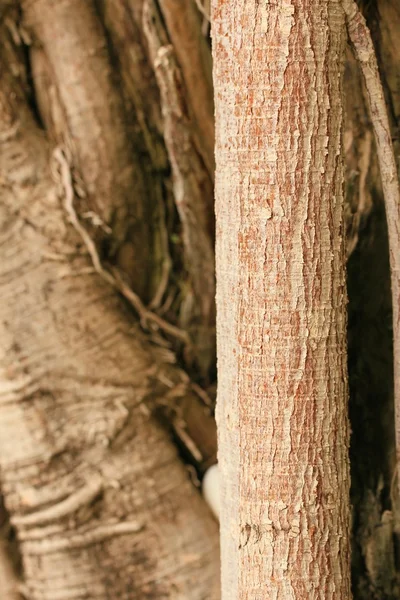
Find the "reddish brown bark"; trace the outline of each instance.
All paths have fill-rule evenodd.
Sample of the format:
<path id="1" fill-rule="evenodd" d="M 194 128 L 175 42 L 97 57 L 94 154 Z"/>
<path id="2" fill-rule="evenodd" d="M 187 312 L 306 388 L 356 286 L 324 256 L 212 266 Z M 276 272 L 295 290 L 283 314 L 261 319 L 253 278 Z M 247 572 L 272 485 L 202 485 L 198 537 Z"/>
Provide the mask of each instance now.
<path id="1" fill-rule="evenodd" d="M 346 599 L 350 597 L 349 538 L 349 484 L 346 345 L 346 304 L 341 143 L 342 123 L 341 88 L 345 36 L 344 15 L 339 1 L 256 4 L 245 2 L 214 2 L 214 39 L 216 126 L 217 303 L 218 383 L 217 415 L 222 492 L 221 525 L 223 599 Z"/>

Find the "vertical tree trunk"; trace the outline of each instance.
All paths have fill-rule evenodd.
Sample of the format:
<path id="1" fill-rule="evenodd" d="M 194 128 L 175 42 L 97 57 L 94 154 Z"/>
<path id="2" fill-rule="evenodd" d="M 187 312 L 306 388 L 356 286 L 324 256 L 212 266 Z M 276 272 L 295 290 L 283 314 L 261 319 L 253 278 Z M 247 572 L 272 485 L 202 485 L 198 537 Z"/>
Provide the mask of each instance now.
<path id="1" fill-rule="evenodd" d="M 350 598 L 349 541 L 349 488 L 346 341 L 346 305 L 341 142 L 342 124 L 342 71 L 345 37 L 344 16 L 337 0 L 264 3 L 215 0 L 213 13 L 214 71 L 216 118 L 217 312 L 219 387 L 217 409 L 219 436 L 219 458 L 222 474 L 222 598 L 227 599 Z"/>

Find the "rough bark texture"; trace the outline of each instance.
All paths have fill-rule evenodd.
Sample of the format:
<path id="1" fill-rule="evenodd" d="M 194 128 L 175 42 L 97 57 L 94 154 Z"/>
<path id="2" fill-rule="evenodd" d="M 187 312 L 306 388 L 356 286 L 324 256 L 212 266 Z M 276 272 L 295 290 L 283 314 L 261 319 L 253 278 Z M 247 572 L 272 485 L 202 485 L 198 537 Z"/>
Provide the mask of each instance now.
<path id="1" fill-rule="evenodd" d="M 208 44 L 201 32 L 200 16 L 193 1 L 181 2 L 181 0 L 158 0 L 170 35 L 171 41 L 176 49 L 177 58 L 182 70 L 188 97 L 189 110 L 193 116 L 195 123 L 194 130 L 198 147 L 212 180 L 214 176 L 214 114 L 212 76 L 212 62 Z"/>
<path id="2" fill-rule="evenodd" d="M 197 223 L 208 212 L 208 222 L 212 222 L 212 109 L 208 21 L 210 0 L 88 0 L 23 2 L 24 15 L 16 15 L 20 2 L 0 0 L 0 67 L 10 66 L 13 74 L 12 87 L 21 87 L 45 136 L 35 136 L 40 163 L 44 145 L 63 146 L 71 168 L 75 208 L 79 222 L 99 244 L 99 254 L 107 271 L 117 266 L 126 289 L 139 293 L 146 313 L 146 301 L 154 314 L 191 333 L 191 345 L 158 330 L 155 322 L 142 319 L 140 328 L 130 307 L 115 298 L 116 290 L 98 280 L 89 261 L 85 261 L 86 247 L 67 222 L 64 187 L 60 187 L 58 163 L 47 157 L 58 183 L 49 178 L 47 167 L 29 166 L 39 180 L 43 172 L 50 187 L 41 184 L 44 194 L 57 192 L 57 216 L 49 209 L 33 222 L 67 224 L 68 249 L 80 245 L 77 253 L 62 255 L 58 240 L 42 260 L 55 262 L 44 269 L 46 278 L 62 278 L 77 318 L 63 319 L 61 331 L 67 337 L 78 319 L 84 325 L 105 304 L 94 330 L 103 350 L 90 349 L 91 360 L 100 359 L 95 378 L 105 361 L 106 347 L 114 356 L 123 336 L 128 336 L 130 349 L 121 360 L 122 377 L 132 392 L 110 390 L 109 401 L 96 396 L 105 387 L 96 380 L 85 384 L 85 402 L 99 405 L 97 415 L 86 425 L 95 409 L 85 407 L 89 414 L 80 424 L 86 435 L 96 427 L 116 436 L 121 447 L 128 440 L 126 463 L 136 460 L 130 416 L 124 426 L 123 408 L 114 410 L 113 397 L 129 394 L 128 408 L 145 394 L 142 406 L 153 407 L 173 435 L 182 455 L 201 473 L 216 460 L 215 423 L 212 414 L 215 384 L 213 360 L 209 372 L 199 366 L 199 340 L 212 340 L 213 324 L 199 318 L 214 292 L 209 275 L 213 268 L 196 255 L 195 243 L 207 257 L 209 240 Z M 389 261 L 380 176 L 372 132 L 358 68 L 348 56 L 345 80 L 346 106 L 346 207 L 349 307 L 349 351 L 353 528 L 352 547 L 353 591 L 356 600 L 398 600 L 399 594 L 398 501 L 393 476 L 396 467 L 393 420 L 393 371 Z M 361 0 L 359 4 L 367 19 L 378 56 L 397 161 L 399 156 L 400 83 L 399 72 L 400 7 L 398 0 Z M 15 288 L 10 284 L 16 258 L 8 242 L 15 239 L 36 266 L 37 237 L 28 243 L 22 228 L 22 240 L 0 215 L 2 283 L 10 290 L 8 314 L 15 316 L 11 332 L 27 356 L 34 343 L 35 365 L 46 355 L 43 338 L 39 343 L 25 331 L 34 328 L 44 300 L 26 278 L 14 277 Z M 0 535 L 13 543 L 0 545 L 0 598 L 10 593 L 14 600 L 20 568 L 13 527 L 1 528 Z M 205 512 L 196 499 L 184 525 L 180 519 L 170 531 L 164 552 L 174 554 L 182 532 L 188 561 L 197 542 L 183 529 Z M 184 476 L 177 457 L 161 430 L 150 417 L 143 426 L 146 434 L 159 433 L 164 454 L 171 457 L 171 486 Z M 82 394 L 82 382 L 58 393 L 59 383 L 45 364 L 42 381 L 58 400 L 70 398 L 74 408 Z M 155 557 L 161 537 L 149 552 L 150 559 L 138 569 L 149 590 L 161 594 Z M 105 556 L 98 535 L 107 537 L 108 510 L 102 508 L 100 498 L 91 505 L 102 524 L 96 529 L 97 543 L 89 548 L 90 557 Z M 42 427 L 70 432 L 78 418 L 60 411 L 58 402 Z M 138 224 L 150 233 L 145 243 L 152 258 L 146 267 L 142 260 L 143 236 L 132 235 L 139 212 L 143 210 L 149 222 Z M 37 396 L 24 397 L 16 442 L 32 418 L 31 400 L 38 407 Z M 154 486 L 155 528 L 170 497 L 178 511 L 174 492 L 159 494 Z M 54 545 L 72 537 L 73 522 L 68 534 L 43 526 L 43 536 Z M 142 560 L 141 543 L 148 549 L 146 538 L 138 532 L 127 570 Z M 126 581 L 125 554 L 117 552 L 107 563 Z M 207 600 L 213 594 L 203 580 L 211 573 L 194 563 L 194 574 Z M 82 321 L 76 305 L 85 289 L 91 298 L 101 296 L 95 311 L 87 298 Z M 18 199 L 2 171 L 1 193 L 7 205 Z M 99 458 L 98 443 L 80 438 L 74 447 L 73 477 L 80 442 L 85 454 L 90 444 Z M 174 362 L 181 362 L 197 382 L 211 383 L 205 394 Z M 86 597 L 94 597 L 93 571 L 87 570 Z M 12 363 L 16 354 L 3 336 L 0 346 Z M 7 163 L 7 137 L 0 139 L 0 158 Z M 156 22 L 146 20 L 145 4 L 158 16 Z M 33 198 L 39 189 L 29 185 L 23 193 Z M 60 474 L 60 463 L 54 460 L 47 468 Z M 82 81 L 66 81 L 72 70 Z M 18 134 L 27 140 L 30 133 L 21 126 Z M 36 574 L 44 587 L 44 572 L 38 567 Z M 17 575 L 9 566 L 17 555 Z M 28 299 L 34 309 L 23 315 Z M 120 333 L 106 338 L 116 324 Z M 68 300 L 63 295 L 61 302 L 60 315 Z M 120 520 L 113 533 L 122 535 Z M 207 286 L 200 298 L 193 292 Z M 29 588 L 22 588 L 24 597 L 30 598 Z M 107 120 L 107 115 L 115 119 L 115 129 Z M 143 441 L 148 456 L 154 451 Z M 301 3 L 291 0 L 297 13 Z M 238 5 L 237 16 L 247 18 Z M 0 319 L 6 309 L 2 301 Z M 0 380 L 9 385 L 8 375 Z M 27 546 L 20 544 L 23 557 Z M 84 345 L 87 333 L 80 333 Z M 289 125 L 297 127 L 294 117 Z"/>
<path id="3" fill-rule="evenodd" d="M 180 382 L 168 366 L 168 351 L 146 349 L 143 335 L 125 315 L 118 298 L 95 274 L 88 276 L 87 258 L 79 252 L 79 243 L 65 222 L 62 203 L 64 190 L 57 188 L 50 178 L 47 144 L 21 105 L 11 105 L 7 77 L 2 77 L 2 242 L 1 247 L 2 357 L 0 456 L 4 496 L 17 531 L 24 562 L 26 584 L 32 600 L 86 598 L 206 598 L 217 584 L 218 558 L 215 523 L 192 486 L 167 436 L 145 408 L 144 399 L 160 396 Z M 149 567 L 158 575 L 149 581 Z M 174 528 L 181 527 L 181 535 L 174 536 Z M 18 293 L 19 303 L 11 301 Z"/>
<path id="4" fill-rule="evenodd" d="M 373 129 L 381 179 L 387 223 L 388 233 L 391 279 L 392 306 L 393 320 L 392 327 L 393 331 L 394 383 L 394 405 L 396 444 L 396 459 L 399 470 L 397 477 L 398 493 L 400 492 L 400 322 L 400 191 L 399 180 L 387 109 L 375 51 L 372 39 L 364 17 L 353 0 L 342 0 L 345 11 L 348 34 L 364 80 L 369 112 Z"/>
<path id="5" fill-rule="evenodd" d="M 76 167 L 84 183 L 90 206 L 106 224 L 111 226 L 119 249 L 126 239 L 134 240 L 134 259 L 131 267 L 137 293 L 146 294 L 146 274 L 150 266 L 151 246 L 148 206 L 145 201 L 143 175 L 139 165 L 133 161 L 133 149 L 127 135 L 124 106 L 114 82 L 109 53 L 102 27 L 92 2 L 40 0 L 22 2 L 25 28 L 31 33 L 33 45 L 43 48 L 50 65 L 52 76 L 64 108 L 69 137 Z M 51 14 L 51 19 L 43 18 L 46 13 Z"/>
<path id="6" fill-rule="evenodd" d="M 346 341 L 346 307 L 341 140 L 342 125 L 341 86 L 344 51 L 344 16 L 338 0 L 290 3 L 224 2 L 215 0 L 213 13 L 214 71 L 216 115 L 217 316 L 219 461 L 222 474 L 222 595 L 224 599 L 350 598 L 349 548 L 349 485 Z"/>
<path id="7" fill-rule="evenodd" d="M 196 147 L 195 136 L 196 126 L 190 116 L 190 111 L 182 91 L 184 84 L 173 46 L 169 42 L 154 0 L 144 3 L 144 27 L 160 89 L 162 109 L 164 120 L 164 135 L 172 170 L 172 180 L 175 202 L 182 226 L 183 252 L 184 263 L 188 273 L 189 290 L 186 297 L 185 308 L 181 313 L 181 326 L 188 329 L 195 344 L 197 363 L 202 374 L 206 376 L 215 361 L 215 282 L 213 184 Z"/>
<path id="8" fill-rule="evenodd" d="M 133 193 L 127 182 L 133 171 L 136 159 L 120 153 L 123 139 L 127 153 L 130 145 L 123 124 L 124 108 L 111 75 L 104 34 L 91 3 L 61 2 L 25 2 L 25 22 L 35 40 L 30 54 L 38 101 L 35 107 L 47 132 L 37 125 L 25 101 L 32 98 L 24 68 L 21 35 L 28 37 L 27 30 L 19 30 L 13 11 L 2 23 L 0 103 L 0 271 L 1 316 L 0 321 L 0 459 L 2 492 L 17 535 L 24 568 L 24 595 L 32 600 L 69 600 L 81 598 L 213 598 L 219 598 L 219 567 L 217 526 L 187 474 L 167 433 L 151 411 L 165 405 L 172 414 L 175 431 L 197 460 L 206 465 L 215 452 L 208 406 L 199 409 L 199 396 L 206 396 L 177 365 L 168 340 L 147 324 L 145 336 L 130 309 L 92 266 L 85 243 L 68 220 L 76 209 L 74 223 L 91 229 L 79 211 L 94 208 L 106 226 L 113 227 L 111 239 L 118 249 L 126 240 L 118 227 L 127 225 L 118 210 L 135 213 L 145 201 L 145 192 L 132 196 L 131 212 L 125 192 Z M 0 555 L 1 572 L 15 597 L 13 575 Z M 65 48 L 73 39 L 77 41 L 73 63 L 65 63 Z M 131 245 L 143 251 L 139 242 L 128 228 L 125 232 Z M 202 446 L 201 427 L 211 430 L 210 438 Z M 63 164 L 60 148 L 53 152 L 51 142 L 65 145 Z M 110 121 L 117 105 L 116 136 Z M 57 22 L 53 31 L 49 27 L 48 12 Z M 101 104 L 91 85 L 101 89 Z M 150 222 L 141 216 L 140 224 L 146 227 Z M 87 139 L 81 129 L 90 125 Z M 88 207 L 86 199 L 100 202 Z M 102 128 L 96 133 L 93 118 Z M 52 90 L 45 90 L 46 76 Z M 85 38 L 84 20 L 90 34 Z M 195 434 L 190 436 L 190 420 Z"/>
<path id="9" fill-rule="evenodd" d="M 164 142 L 160 102 L 157 84 L 149 59 L 142 24 L 142 2 L 133 2 L 117 0 L 97 0 L 96 5 L 106 31 L 114 78 L 122 94 L 126 114 L 125 129 L 130 140 L 134 142 L 134 154 L 136 167 L 144 181 L 146 212 L 150 234 L 151 271 L 146 273 L 148 292 L 152 308 L 158 308 L 162 305 L 169 282 L 172 268 L 166 219 L 165 194 L 166 196 L 165 181 L 169 168 L 168 160 Z M 140 292 L 133 269 L 137 256 L 142 252 L 135 247 L 135 238 L 129 237 L 117 252 L 117 263 L 128 276 L 128 280 L 135 291 Z"/>

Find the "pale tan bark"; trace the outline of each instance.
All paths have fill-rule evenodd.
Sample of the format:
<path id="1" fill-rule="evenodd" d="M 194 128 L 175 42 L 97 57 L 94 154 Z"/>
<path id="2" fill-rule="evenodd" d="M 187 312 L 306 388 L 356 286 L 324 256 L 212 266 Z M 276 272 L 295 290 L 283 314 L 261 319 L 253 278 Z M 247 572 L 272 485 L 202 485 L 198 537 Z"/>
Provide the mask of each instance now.
<path id="1" fill-rule="evenodd" d="M 78 194 L 73 201 L 76 206 L 67 208 L 66 216 L 74 221 L 74 227 L 82 231 L 81 241 L 94 257 L 93 266 L 98 273 L 127 299 L 140 318 L 142 325 L 148 329 L 150 341 L 170 345 L 157 334 L 158 328 L 187 345 L 189 338 L 187 332 L 178 328 L 147 308 L 140 298 L 128 285 L 132 280 L 129 275 L 131 263 L 129 250 L 123 261 L 124 248 L 135 246 L 139 240 L 133 239 L 124 244 L 117 263 L 124 275 L 124 281 L 118 272 L 111 274 L 108 261 L 102 265 L 101 256 L 90 237 L 96 233 L 90 225 L 93 216 L 95 220 L 101 216 L 92 212 L 89 221 L 81 205 L 86 193 L 82 179 L 73 167 L 75 161 L 79 162 L 76 148 L 70 141 L 71 135 L 62 102 L 50 63 L 42 47 L 31 44 L 29 48 L 37 110 L 52 144 L 65 146 L 73 169 L 66 176 L 70 181 L 66 194 Z M 216 457 L 216 433 L 215 422 L 211 414 L 211 400 L 181 372 L 186 382 L 160 401 L 161 412 L 168 415 L 175 431 L 182 441 L 191 459 L 202 472 Z M 146 277 L 157 283 L 156 255 L 161 251 L 163 263 L 169 261 L 167 242 L 164 238 L 168 236 L 162 204 L 162 172 L 157 175 L 150 170 L 155 166 L 161 170 L 166 169 L 165 160 L 161 158 L 155 147 L 161 148 L 157 139 L 158 126 L 156 121 L 147 114 L 146 126 L 142 119 L 139 124 L 149 133 L 144 136 L 150 145 L 147 149 L 152 159 L 152 163 L 148 163 L 148 156 L 144 155 L 136 166 L 142 168 L 142 174 L 146 182 L 146 200 L 155 199 L 150 225 L 154 234 L 154 242 L 160 241 L 160 246 L 152 256 L 153 273 L 147 273 Z M 9 10 L 4 21 L 3 50 L 3 64 L 10 64 L 21 87 L 28 96 L 32 95 L 23 66 L 24 58 L 20 35 L 27 36 L 26 31 L 18 34 L 16 10 Z M 129 74 L 131 80 L 124 91 L 128 97 L 134 84 L 140 87 L 141 97 L 136 108 L 139 113 L 146 94 L 155 93 L 154 102 L 158 102 L 156 79 L 153 73 L 154 87 L 147 81 L 147 88 L 141 80 L 139 70 L 130 69 Z M 107 9 L 102 16 L 112 13 L 112 20 L 115 48 L 119 48 L 118 35 L 122 36 L 121 27 L 130 25 L 121 21 L 121 15 L 113 4 L 106 1 Z M 150 308 L 157 309 L 164 293 L 169 274 L 167 271 L 166 281 L 162 278 Z M 132 61 L 139 56 L 144 61 L 143 51 L 137 38 L 135 46 L 128 46 L 128 55 Z M 107 191 L 104 187 L 104 181 L 101 177 L 96 183 L 94 195 L 107 198 Z M 135 16 L 142 22 L 142 14 L 121 12 L 125 16 Z M 122 67 L 121 77 L 123 82 L 128 75 Z M 112 237 L 118 245 L 118 234 L 113 230 Z M 109 198 L 111 205 L 114 200 L 112 194 Z M 139 133 L 135 130 L 135 141 Z M 143 200 L 135 197 L 139 203 Z M 142 153 L 146 150 L 140 147 Z M 106 226 L 102 223 L 100 229 Z"/>
<path id="2" fill-rule="evenodd" d="M 60 98 L 65 118 L 65 142 L 71 149 L 76 169 L 83 181 L 87 197 L 87 207 L 95 212 L 114 231 L 109 250 L 110 255 L 131 254 L 127 273 L 135 283 L 135 290 L 144 296 L 147 292 L 147 274 L 151 264 L 151 229 L 149 225 L 150 207 L 147 203 L 143 175 L 127 133 L 125 109 L 114 78 L 106 39 L 92 0 L 80 1 L 27 0 L 22 2 L 24 26 L 31 38 L 33 63 L 35 69 L 35 49 L 43 49 L 51 70 L 50 77 Z M 104 237 L 104 233 L 98 228 L 97 237 Z"/>
<path id="3" fill-rule="evenodd" d="M 68 231 L 63 225 L 54 189 L 46 176 L 46 165 L 24 159 L 25 174 L 19 169 L 8 170 L 8 184 L 12 186 L 13 210 L 9 191 L 3 198 L 8 229 L 2 255 L 2 361 L 0 454 L 3 488 L 8 508 L 17 531 L 24 563 L 26 581 L 32 600 L 91 597 L 146 598 L 204 598 L 217 583 L 218 557 L 215 526 L 190 482 L 165 434 L 143 409 L 143 401 L 150 395 L 161 396 L 169 390 L 157 382 L 157 376 L 174 386 L 173 373 L 163 368 L 161 356 L 143 351 L 143 339 L 132 323 L 130 327 L 109 289 L 92 277 L 87 280 L 87 261 L 78 256 L 70 263 L 62 258 L 62 252 L 74 251 L 74 241 L 68 242 Z M 19 294 L 18 303 L 11 301 L 15 293 Z M 11 279 L 8 274 L 10 267 L 14 275 Z M 17 207 L 22 216 L 14 214 Z"/>
<path id="4" fill-rule="evenodd" d="M 345 249 L 343 230 L 342 98 L 341 93 L 345 35 L 344 13 L 337 0 L 289 3 L 224 2 L 215 0 L 213 10 L 214 73 L 216 116 L 217 318 L 219 459 L 222 481 L 221 535 L 222 551 L 222 598 L 227 599 L 350 599 L 348 422 L 347 403 Z"/>
<path id="5" fill-rule="evenodd" d="M 167 435 L 148 410 L 159 400 L 182 396 L 190 386 L 187 376 L 174 365 L 175 360 L 170 350 L 151 346 L 112 288 L 94 273 L 81 240 L 67 220 L 65 189 L 47 141 L 26 108 L 16 78 L 2 68 L 0 91 L 0 185 L 0 294 L 1 298 L 0 355 L 0 461 L 4 498 L 18 535 L 27 589 L 31 600 L 69 600 L 81 598 L 197 598 L 218 598 L 218 545 L 216 524 L 192 484 Z M 8 62 L 13 73 L 18 63 Z"/>

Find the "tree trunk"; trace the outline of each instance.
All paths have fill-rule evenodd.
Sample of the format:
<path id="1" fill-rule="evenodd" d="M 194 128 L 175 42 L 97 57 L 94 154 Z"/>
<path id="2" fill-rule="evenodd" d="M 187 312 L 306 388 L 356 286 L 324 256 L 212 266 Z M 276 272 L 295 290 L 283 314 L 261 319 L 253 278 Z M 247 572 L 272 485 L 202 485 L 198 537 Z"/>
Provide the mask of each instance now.
<path id="1" fill-rule="evenodd" d="M 2 376 L 0 449 L 3 490 L 23 554 L 26 583 L 33 600 L 94 597 L 143 598 L 206 598 L 218 571 L 216 527 L 176 458 L 176 454 L 167 437 L 145 409 L 146 397 L 164 395 L 168 389 L 183 382 L 163 354 L 147 348 L 143 336 L 126 316 L 118 298 L 94 273 L 88 276 L 87 258 L 79 253 L 79 242 L 67 228 L 62 207 L 62 190 L 57 190 L 50 178 L 48 147 L 23 107 L 7 105 L 8 91 L 3 77 L 2 120 L 3 157 L 7 181 L 3 196 L 2 293 Z M 176 526 L 182 530 L 179 536 L 172 535 Z M 150 566 L 155 577 L 149 580 Z M 157 377 L 168 382 L 162 386 Z M 18 303 L 11 300 L 18 293 Z"/>
<path id="2" fill-rule="evenodd" d="M 170 440 L 171 433 L 182 457 L 201 475 L 215 460 L 216 434 L 212 410 L 215 386 L 215 356 L 213 166 L 214 125 L 208 16 L 210 0 L 22 0 L 0 0 L 0 71 L 2 94 L 0 152 L 0 320 L 1 338 L 0 463 L 3 492 L 13 525 L 0 530 L 0 598 L 114 598 L 176 597 L 218 599 L 217 532 Z M 356 600 L 396 600 L 399 596 L 399 508 L 393 480 L 395 465 L 390 285 L 386 225 L 373 137 L 358 68 L 348 53 L 345 74 L 346 237 L 348 254 L 350 411 L 351 427 L 352 579 Z M 285 12 L 276 26 L 283 31 L 270 45 L 264 31 L 278 10 L 270 4 L 270 16 L 264 17 L 260 1 L 251 55 L 252 67 L 235 62 L 230 68 L 245 81 L 229 110 L 242 119 L 251 102 L 254 117 L 268 118 L 277 78 L 266 86 L 263 78 L 273 74 L 276 48 L 290 52 L 286 72 L 276 71 L 291 98 L 276 116 L 275 129 L 262 132 L 251 154 L 239 153 L 233 144 L 225 158 L 240 163 L 244 175 L 239 195 L 252 207 L 249 224 L 268 240 L 267 269 L 278 253 L 271 241 L 282 221 L 278 204 L 265 214 L 256 202 L 272 189 L 271 166 L 260 171 L 265 149 L 282 152 L 277 142 L 287 140 L 286 167 L 278 172 L 281 178 L 288 170 L 283 208 L 290 193 L 298 202 L 292 221 L 299 229 L 305 201 L 322 198 L 324 211 L 333 177 L 314 173 L 318 158 L 306 163 L 306 150 L 320 156 L 323 138 L 313 132 L 309 144 L 296 150 L 295 136 L 312 125 L 315 90 L 306 83 L 323 59 L 327 2 L 313 3 L 314 19 L 296 21 L 305 2 L 295 0 L 292 31 L 286 34 Z M 400 8 L 397 0 L 359 0 L 375 41 L 398 161 L 400 104 L 399 65 Z M 296 368 L 300 396 L 315 377 L 316 350 L 308 350 L 306 381 L 302 379 L 295 344 L 307 317 L 282 326 L 280 363 L 279 398 L 293 399 L 289 369 Z M 329 120 L 331 141 L 336 144 L 338 98 L 329 114 L 321 103 L 320 132 Z M 283 259 L 298 246 L 298 229 L 285 234 L 277 269 L 284 273 Z M 313 31 L 318 19 L 322 27 L 310 38 L 315 55 L 310 63 L 290 60 L 296 51 L 310 52 L 306 27 Z M 267 539 L 285 540 L 275 512 L 267 522 Z M 275 278 L 272 269 L 268 279 L 256 281 L 250 310 L 259 311 L 263 282 Z M 240 1 L 235 10 L 240 27 L 249 25 L 249 2 Z M 101 268 L 95 270 L 82 231 L 95 241 Z M 261 392 L 270 416 L 276 408 L 277 387 Z M 284 287 L 282 281 L 266 287 L 267 309 Z M 321 399 L 310 395 L 309 404 L 297 401 L 295 410 L 307 409 Z M 291 290 L 285 291 L 280 313 L 290 310 Z M 257 534 L 249 530 L 249 543 L 241 552 L 255 550 Z M 253 265 L 242 264 L 243 274 L 263 259 L 252 249 Z M 284 531 L 293 512 L 279 512 Z M 236 325 L 227 319 L 221 339 Z M 321 92 L 336 73 L 330 68 Z M 331 29 L 330 53 L 338 42 Z M 279 436 L 286 426 L 274 418 Z M 252 128 L 231 136 L 257 134 Z M 20 519 L 32 515 L 38 526 Z M 247 181 L 251 156 L 256 162 Z M 307 244 L 315 252 L 318 237 Z M 285 493 L 303 493 L 289 486 Z M 339 91 L 332 85 L 329 100 Z M 258 448 L 269 449 L 264 438 Z M 294 160 L 301 160 L 294 176 Z"/>
<path id="3" fill-rule="evenodd" d="M 246 2 L 214 2 L 213 28 L 216 119 L 216 160 L 218 389 L 217 416 L 220 467 L 222 475 L 221 541 L 222 545 L 222 598 L 250 598 L 350 598 L 348 416 L 347 399 L 345 253 L 344 238 L 341 143 L 342 127 L 342 71 L 345 37 L 344 17 L 339 1 L 310 2 L 297 2 L 295 7 L 284 2 L 265 5 Z"/>
<path id="4" fill-rule="evenodd" d="M 201 423 L 209 418 L 194 400 L 193 386 L 172 352 L 173 344 L 148 325 L 151 314 L 147 309 L 141 314 L 148 331 L 146 336 L 113 285 L 131 299 L 128 282 L 146 299 L 160 276 L 149 249 L 160 232 L 151 233 L 156 223 L 149 219 L 146 191 L 146 170 L 142 173 L 125 129 L 126 112 L 114 80 L 103 27 L 91 2 L 23 2 L 25 30 L 20 28 L 13 8 L 2 17 L 0 124 L 1 220 L 0 265 L 1 314 L 0 455 L 2 490 L 18 538 L 24 572 L 24 594 L 32 600 L 69 600 L 81 598 L 146 598 L 217 599 L 219 595 L 219 561 L 217 525 L 194 487 L 168 435 L 151 413 L 158 404 L 167 404 L 175 412 L 185 406 L 185 395 Z M 31 65 L 35 80 L 35 110 L 51 141 L 50 145 L 25 101 L 32 98 L 21 54 L 21 35 L 29 36 Z M 207 451 L 196 458 L 201 462 L 207 459 Z M 0 558 L 3 575 L 8 564 Z M 92 225 L 84 216 L 91 211 Z M 66 148 L 53 150 L 54 142 Z M 90 242 L 89 231 L 99 247 Z"/>

